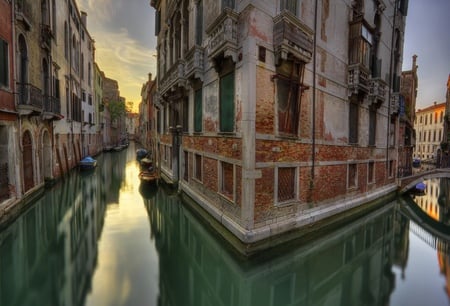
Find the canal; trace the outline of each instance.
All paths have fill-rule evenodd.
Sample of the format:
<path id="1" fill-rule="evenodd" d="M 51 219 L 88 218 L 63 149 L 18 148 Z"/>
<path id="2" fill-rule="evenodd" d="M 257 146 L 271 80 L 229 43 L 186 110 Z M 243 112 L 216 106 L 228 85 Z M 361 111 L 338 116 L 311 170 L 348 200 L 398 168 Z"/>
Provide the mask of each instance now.
<path id="1" fill-rule="evenodd" d="M 105 153 L 98 157 L 98 167 L 91 173 L 80 173 L 75 171 L 51 188 L 13 223 L 0 233 L 0 306 L 45 305 L 243 305 L 343 305 L 450 305 L 449 290 L 450 274 L 449 243 L 420 222 L 410 218 L 403 201 L 388 203 L 382 208 L 319 239 L 303 244 L 299 243 L 266 256 L 246 261 L 239 257 L 182 204 L 176 194 L 165 188 L 141 188 L 138 176 L 139 167 L 135 159 L 135 147 L 132 143 L 125 151 Z"/>

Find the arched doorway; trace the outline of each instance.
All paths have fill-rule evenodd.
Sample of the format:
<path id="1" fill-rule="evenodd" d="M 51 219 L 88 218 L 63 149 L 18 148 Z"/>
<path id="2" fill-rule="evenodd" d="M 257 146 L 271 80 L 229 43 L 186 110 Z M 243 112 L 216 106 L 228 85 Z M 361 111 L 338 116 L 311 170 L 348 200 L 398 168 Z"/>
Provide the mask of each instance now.
<path id="1" fill-rule="evenodd" d="M 24 191 L 26 192 L 34 186 L 34 181 L 33 158 L 33 147 L 31 135 L 29 131 L 25 131 L 22 138 L 23 154 L 23 159 Z"/>

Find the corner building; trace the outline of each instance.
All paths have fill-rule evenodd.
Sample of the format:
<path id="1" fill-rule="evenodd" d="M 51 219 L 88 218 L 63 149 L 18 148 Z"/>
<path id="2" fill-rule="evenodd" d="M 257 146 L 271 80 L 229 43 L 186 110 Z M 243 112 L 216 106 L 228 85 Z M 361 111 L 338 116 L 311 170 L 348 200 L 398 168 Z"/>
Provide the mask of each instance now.
<path id="1" fill-rule="evenodd" d="M 302 234 L 302 230 L 322 220 L 332 221 L 354 209 L 369 207 L 368 202 L 392 194 L 396 189 L 396 173 L 398 149 L 399 95 L 407 1 L 276 0 L 272 1 L 152 0 L 151 5 L 156 9 L 157 61 L 158 88 L 155 101 L 157 159 L 162 178 L 175 185 L 195 203 L 194 208 L 201 207 L 245 244 L 261 242 L 273 236 L 293 231 Z"/>

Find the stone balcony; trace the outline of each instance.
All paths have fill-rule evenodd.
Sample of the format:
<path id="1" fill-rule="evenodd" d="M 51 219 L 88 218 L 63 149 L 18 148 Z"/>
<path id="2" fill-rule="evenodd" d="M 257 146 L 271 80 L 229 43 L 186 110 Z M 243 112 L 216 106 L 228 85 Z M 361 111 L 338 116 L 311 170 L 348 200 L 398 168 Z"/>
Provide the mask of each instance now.
<path id="1" fill-rule="evenodd" d="M 32 11 L 32 7 L 30 3 L 28 2 L 31 0 L 17 0 L 15 3 L 15 18 L 17 22 L 22 24 L 27 31 L 31 30 L 32 23 L 31 25 Z"/>
<path id="2" fill-rule="evenodd" d="M 185 74 L 186 79 L 193 79 L 197 78 L 202 80 L 203 78 L 204 66 L 204 49 L 201 47 L 196 45 L 192 48 L 190 49 L 186 55 Z"/>
<path id="3" fill-rule="evenodd" d="M 349 96 L 353 94 L 365 94 L 369 93 L 369 70 L 362 65 L 358 63 L 359 64 L 353 64 L 348 66 L 348 80 Z"/>
<path id="4" fill-rule="evenodd" d="M 387 84 L 380 78 L 373 78 L 369 80 L 369 98 L 371 98 L 374 104 L 375 103 L 380 104 L 384 102 L 385 100 L 386 90 Z"/>
<path id="5" fill-rule="evenodd" d="M 174 63 L 170 69 L 166 72 L 161 81 L 159 85 L 160 86 L 160 90 L 161 96 L 165 94 L 170 90 L 174 90 L 178 87 L 186 87 L 185 66 L 185 60 L 179 60 Z"/>
<path id="6" fill-rule="evenodd" d="M 208 29 L 206 29 L 206 33 L 209 37 L 209 43 L 207 47 L 208 59 L 213 60 L 219 57 L 231 57 L 235 63 L 237 61 L 238 39 L 237 27 L 238 15 L 235 11 L 228 7 L 224 8 L 222 13 Z"/>
<path id="7" fill-rule="evenodd" d="M 289 12 L 284 12 L 272 19 L 274 23 L 273 36 L 274 34 L 273 40 L 276 59 L 278 61 L 281 59 L 287 59 L 289 54 L 290 54 L 296 58 L 307 63 L 311 61 L 313 50 L 313 31 L 307 26 Z"/>
<path id="8" fill-rule="evenodd" d="M 400 93 L 398 92 L 394 92 L 396 93 L 392 93 L 391 97 L 390 106 L 390 114 L 393 115 L 399 114 L 400 106 Z"/>
<path id="9" fill-rule="evenodd" d="M 41 46 L 44 50 L 51 51 L 51 43 L 53 36 L 52 30 L 51 29 L 49 25 L 43 24 L 41 26 Z"/>

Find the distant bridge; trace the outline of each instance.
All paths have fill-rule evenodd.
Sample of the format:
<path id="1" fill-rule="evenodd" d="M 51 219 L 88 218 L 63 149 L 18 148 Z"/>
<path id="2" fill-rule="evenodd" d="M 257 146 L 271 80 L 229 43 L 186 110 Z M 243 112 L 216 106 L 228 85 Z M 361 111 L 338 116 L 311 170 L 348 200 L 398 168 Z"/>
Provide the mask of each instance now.
<path id="1" fill-rule="evenodd" d="M 426 171 L 419 172 L 410 176 L 403 177 L 398 179 L 399 193 L 403 194 L 412 188 L 418 183 L 424 180 L 432 178 L 450 178 L 450 168 L 437 168 L 439 169 L 434 169 Z"/>

